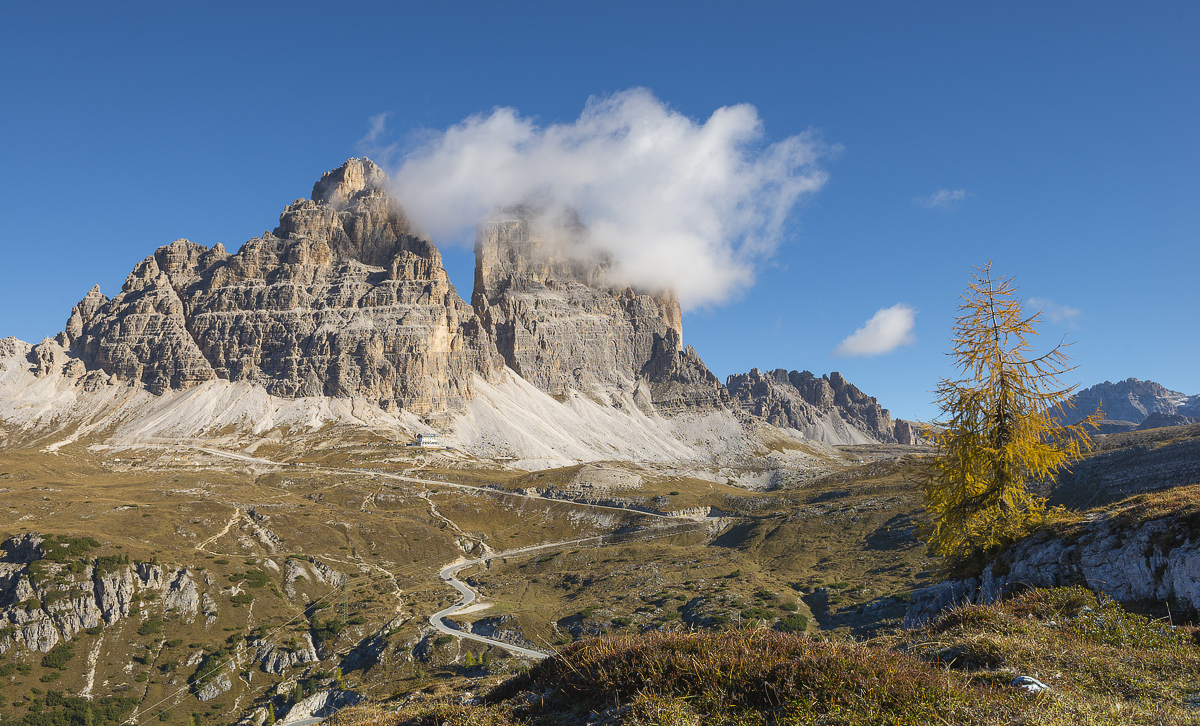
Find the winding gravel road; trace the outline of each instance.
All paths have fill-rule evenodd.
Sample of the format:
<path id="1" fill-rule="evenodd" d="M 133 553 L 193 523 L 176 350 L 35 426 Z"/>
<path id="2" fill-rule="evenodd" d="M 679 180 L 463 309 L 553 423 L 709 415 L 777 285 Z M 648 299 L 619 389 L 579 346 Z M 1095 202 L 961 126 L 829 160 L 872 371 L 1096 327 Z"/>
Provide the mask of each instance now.
<path id="1" fill-rule="evenodd" d="M 586 542 L 603 540 L 603 535 L 593 537 L 528 546 L 491 554 L 484 557 L 468 560 L 458 559 L 444 566 L 439 573 L 440 578 L 460 593 L 461 597 L 458 602 L 430 616 L 429 623 L 442 633 L 502 648 L 514 653 L 539 660 L 551 656 L 552 654 L 511 644 L 450 627 L 444 619 L 465 610 L 479 599 L 478 593 L 455 576 L 462 570 L 494 559 L 521 555 L 552 548 L 581 544 Z"/>
<path id="2" fill-rule="evenodd" d="M 517 556 L 542 550 L 604 540 L 605 534 L 579 539 L 546 543 L 507 550 L 468 560 L 460 558 L 444 566 L 438 574 L 441 579 L 461 594 L 459 602 L 429 616 L 429 623 L 439 631 L 454 637 L 467 639 L 504 649 L 522 656 L 540 660 L 551 656 L 552 654 L 507 643 L 450 627 L 444 619 L 464 611 L 479 599 L 479 594 L 455 576 L 462 570 L 494 559 Z M 216 456 L 252 463 L 280 467 L 294 466 L 319 471 L 371 476 L 417 484 L 483 492 L 487 494 L 532 499 L 529 495 L 497 489 L 420 478 L 376 470 L 328 467 L 305 463 L 287 464 L 206 447 L 192 446 L 191 448 Z M 657 513 L 563 500 L 577 506 L 676 520 L 679 524 L 716 519 L 712 517 L 674 517 Z"/>

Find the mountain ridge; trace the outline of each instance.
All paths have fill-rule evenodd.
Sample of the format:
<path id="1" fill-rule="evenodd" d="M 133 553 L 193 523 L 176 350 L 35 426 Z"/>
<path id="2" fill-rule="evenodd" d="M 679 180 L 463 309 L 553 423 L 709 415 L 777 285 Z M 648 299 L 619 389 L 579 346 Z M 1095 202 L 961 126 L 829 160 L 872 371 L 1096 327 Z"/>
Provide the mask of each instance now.
<path id="1" fill-rule="evenodd" d="M 679 446 L 704 460 L 713 445 L 739 458 L 762 447 L 764 429 L 746 429 L 746 412 L 780 427 L 787 438 L 833 444 L 898 441 L 887 411 L 836 374 L 809 383 L 838 389 L 816 403 L 806 403 L 790 382 L 788 415 L 734 397 L 683 338 L 680 305 L 671 290 L 646 291 L 610 282 L 611 259 L 586 247 L 573 231 L 543 230 L 526 207 L 501 210 L 478 226 L 474 288 L 468 305 L 450 282 L 435 243 L 415 234 L 402 205 L 388 194 L 388 175 L 368 159 L 350 159 L 315 182 L 311 197 L 287 205 L 275 230 L 248 240 L 236 253 L 180 239 L 159 248 L 135 266 L 118 294 L 110 299 L 95 286 L 74 306 L 62 333 L 27 350 L 35 379 L 53 377 L 59 390 L 73 385 L 89 396 L 52 395 L 59 405 L 98 409 L 70 414 L 94 423 L 101 410 L 137 419 L 129 395 L 119 404 L 96 393 L 108 385 L 130 384 L 156 396 L 205 388 L 186 400 L 212 415 L 185 415 L 203 430 L 225 420 L 212 406 L 234 394 L 225 384 L 249 384 L 284 402 L 253 404 L 254 411 L 310 411 L 307 421 L 375 421 L 411 433 L 439 429 L 459 443 L 533 463 L 558 465 L 590 456 L 639 456 L 635 439 L 611 448 L 604 440 L 624 425 L 599 412 L 608 409 L 644 417 L 647 441 L 663 437 L 658 456 L 679 455 Z M 377 407 L 384 416 L 347 415 L 317 402 L 322 396 Z M 513 407 L 522 405 L 540 411 L 553 433 Z M 542 402 L 527 386 L 553 398 L 561 408 Z M 179 427 L 140 424 L 134 429 L 165 431 Z M 30 416 L 11 418 L 25 431 Z M 544 439 L 563 439 L 557 453 Z M 21 388 L 10 376 L 9 390 Z"/>
<path id="2" fill-rule="evenodd" d="M 1099 429 L 1099 433 L 1116 433 L 1138 428 L 1154 415 L 1149 426 L 1177 425 L 1187 423 L 1187 418 L 1200 418 L 1200 395 L 1189 395 L 1168 389 L 1157 382 L 1132 377 L 1115 383 L 1106 381 L 1078 391 L 1056 410 L 1055 418 L 1062 424 L 1075 424 L 1093 411 L 1099 409 L 1103 418 Z"/>

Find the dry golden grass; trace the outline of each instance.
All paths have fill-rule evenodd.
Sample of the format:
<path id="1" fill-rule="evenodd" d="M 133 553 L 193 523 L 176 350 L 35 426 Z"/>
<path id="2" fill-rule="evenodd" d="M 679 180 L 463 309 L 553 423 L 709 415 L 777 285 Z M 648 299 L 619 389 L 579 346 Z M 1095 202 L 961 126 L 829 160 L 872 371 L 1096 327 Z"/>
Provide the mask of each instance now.
<path id="1" fill-rule="evenodd" d="M 562 649 L 559 654 L 493 689 L 482 703 L 464 703 L 460 693 L 449 699 L 411 702 L 395 711 L 378 706 L 344 712 L 330 722 L 334 726 L 502 726 L 594 723 L 707 725 L 744 724 L 803 724 L 827 726 L 895 726 L 941 724 L 946 726 L 1167 724 L 1177 726 L 1200 723 L 1200 713 L 1186 704 L 1195 693 L 1200 656 L 1189 629 L 1171 629 L 1098 600 L 1085 590 L 1033 591 L 1005 603 L 955 610 L 926 628 L 867 642 L 815 639 L 765 630 L 737 630 L 716 634 L 654 633 L 579 641 Z M 1032 675 L 1053 687 L 1050 694 L 1032 696 L 1009 685 L 1017 675 Z"/>

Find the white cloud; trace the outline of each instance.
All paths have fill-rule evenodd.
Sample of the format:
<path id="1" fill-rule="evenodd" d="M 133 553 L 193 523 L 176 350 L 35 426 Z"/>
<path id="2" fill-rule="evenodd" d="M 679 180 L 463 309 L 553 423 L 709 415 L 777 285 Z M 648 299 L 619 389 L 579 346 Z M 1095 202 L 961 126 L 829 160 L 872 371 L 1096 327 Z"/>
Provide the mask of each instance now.
<path id="1" fill-rule="evenodd" d="M 396 143 L 384 144 L 380 141 L 386 135 L 386 122 L 391 113 L 385 112 L 369 117 L 370 128 L 364 136 L 356 142 L 355 147 L 358 152 L 371 158 L 379 164 L 390 164 L 399 152 L 399 147 Z"/>
<path id="2" fill-rule="evenodd" d="M 913 201 L 917 204 L 929 208 L 949 208 L 966 199 L 975 195 L 963 190 L 941 189 L 926 197 L 919 197 Z"/>
<path id="3" fill-rule="evenodd" d="M 1072 324 L 1081 314 L 1081 310 L 1057 303 L 1052 300 L 1043 298 L 1031 298 L 1027 300 L 1028 306 L 1041 311 L 1045 319 L 1058 324 Z"/>
<path id="4" fill-rule="evenodd" d="M 801 197 L 822 187 L 827 175 L 814 164 L 824 149 L 807 134 L 764 145 L 762 124 L 755 108 L 746 104 L 719 108 L 702 123 L 671 110 L 647 89 L 633 89 L 607 97 L 589 99 L 580 117 L 573 122 L 541 125 L 508 107 L 472 116 L 442 132 L 428 134 L 393 174 L 393 192 L 418 227 L 439 243 L 472 241 L 476 224 L 499 207 L 525 203 L 541 211 L 548 224 L 576 215 L 585 227 L 586 253 L 607 252 L 614 258 L 613 281 L 648 289 L 675 288 L 684 309 L 720 302 L 753 283 L 755 267 L 777 249 L 786 217 Z"/>
<path id="5" fill-rule="evenodd" d="M 841 342 L 833 352 L 835 356 L 855 357 L 860 356 L 872 356 L 887 353 L 902 345 L 910 344 L 916 340 L 911 331 L 915 323 L 916 309 L 901 303 L 878 311 L 862 326 Z"/>

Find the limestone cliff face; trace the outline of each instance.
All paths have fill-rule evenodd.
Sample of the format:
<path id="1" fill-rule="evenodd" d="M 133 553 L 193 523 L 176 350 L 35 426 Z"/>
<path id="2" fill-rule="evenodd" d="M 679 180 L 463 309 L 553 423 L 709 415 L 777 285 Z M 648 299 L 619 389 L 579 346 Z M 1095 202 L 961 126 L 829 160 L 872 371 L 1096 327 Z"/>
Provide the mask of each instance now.
<path id="1" fill-rule="evenodd" d="M 614 391 L 633 391 L 644 385 L 649 388 L 651 401 L 664 412 L 723 405 L 729 400 L 718 380 L 708 371 L 693 350 L 682 346 L 681 310 L 676 296 L 670 292 L 647 293 L 610 283 L 611 261 L 601 255 L 587 255 L 556 247 L 539 234 L 527 210 L 516 209 L 497 216 L 479 227 L 476 240 L 476 273 L 472 304 L 508 366 L 528 381 L 554 396 L 574 390 L 598 394 Z"/>
<path id="2" fill-rule="evenodd" d="M 1138 513 L 1136 505 L 1123 511 L 1086 521 L 1067 537 L 1033 536 L 1022 541 L 985 568 L 980 577 L 947 581 L 913 592 L 905 619 L 906 628 L 925 624 L 947 608 L 966 603 L 988 603 L 1019 589 L 1030 587 L 1058 587 L 1080 583 L 1097 592 L 1105 592 L 1120 601 L 1154 600 L 1174 602 L 1193 612 L 1200 610 L 1200 546 L 1196 534 L 1194 516 L 1187 513 L 1154 517 L 1132 525 L 1128 520 Z"/>
<path id="3" fill-rule="evenodd" d="M 1106 381 L 1075 393 L 1057 415 L 1060 422 L 1067 424 L 1074 424 L 1098 408 L 1106 421 L 1129 422 L 1134 425 L 1140 425 L 1155 413 L 1171 416 L 1178 415 L 1193 417 L 1200 416 L 1200 395 L 1192 396 L 1168 389 L 1153 381 L 1130 378 L 1116 383 Z M 1102 428 L 1102 433 L 1114 433 L 1134 426 Z M 1164 425 L 1178 425 L 1168 421 Z"/>
<path id="4" fill-rule="evenodd" d="M 819 378 L 807 371 L 800 372 L 778 369 L 765 373 L 756 368 L 747 373 L 731 375 L 726 382 L 730 396 L 745 410 L 777 426 L 796 429 L 810 437 L 835 443 L 865 443 L 869 441 L 905 443 L 914 443 L 910 426 L 906 424 L 898 430 L 888 411 L 879 405 L 877 399 L 866 395 L 836 372 Z M 854 431 L 860 432 L 864 440 L 858 441 Z"/>
<path id="5" fill-rule="evenodd" d="M 448 280 L 437 248 L 429 241 L 413 235 L 403 209 L 383 191 L 387 176 L 369 160 L 351 159 L 315 184 L 311 198 L 288 205 L 275 231 L 249 241 L 235 254 L 177 239 L 137 265 L 116 297 L 109 301 L 95 288 L 75 307 L 59 341 L 92 366 L 126 380 L 139 381 L 154 393 L 184 388 L 215 378 L 258 383 L 276 396 L 361 396 L 374 400 L 387 411 L 402 407 L 420 415 L 434 415 L 457 409 L 472 393 L 472 374 L 491 376 L 503 364 L 488 334 Z"/>

